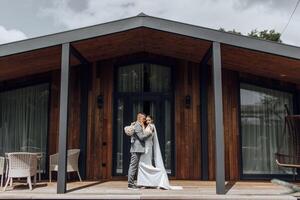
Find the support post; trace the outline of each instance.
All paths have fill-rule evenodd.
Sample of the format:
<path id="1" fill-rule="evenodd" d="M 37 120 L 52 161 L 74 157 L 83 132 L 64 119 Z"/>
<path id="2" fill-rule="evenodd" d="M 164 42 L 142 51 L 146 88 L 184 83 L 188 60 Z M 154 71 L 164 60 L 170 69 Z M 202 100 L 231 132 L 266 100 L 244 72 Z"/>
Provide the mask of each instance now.
<path id="1" fill-rule="evenodd" d="M 222 83 L 221 50 L 220 43 L 218 42 L 213 42 L 213 47 L 212 51 L 213 59 L 213 90 L 214 94 L 215 126 L 215 139 L 216 145 L 215 143 L 216 155 L 216 193 L 219 194 L 225 194 L 225 176 L 224 153 L 224 137 L 223 118 L 223 114 L 222 91 Z"/>
<path id="2" fill-rule="evenodd" d="M 58 166 L 57 189 L 57 193 L 59 194 L 66 193 L 66 177 L 67 155 L 67 144 L 68 126 L 67 128 L 68 120 L 68 104 L 69 82 L 69 76 L 70 44 L 68 43 L 64 43 L 66 44 L 62 44 L 61 65 L 61 75 L 60 98 L 60 104 L 59 127 L 59 142 L 58 155 L 59 153 L 58 160 Z"/>

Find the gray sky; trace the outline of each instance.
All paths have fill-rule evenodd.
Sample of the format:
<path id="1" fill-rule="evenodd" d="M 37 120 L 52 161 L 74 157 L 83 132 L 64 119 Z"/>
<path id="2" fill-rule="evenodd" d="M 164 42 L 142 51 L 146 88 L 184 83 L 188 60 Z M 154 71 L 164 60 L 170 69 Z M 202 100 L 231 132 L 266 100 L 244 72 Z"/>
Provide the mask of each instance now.
<path id="1" fill-rule="evenodd" d="M 154 16 L 197 25 L 217 29 L 221 27 L 228 29 L 235 29 L 245 34 L 256 28 L 259 30 L 268 29 L 274 29 L 279 32 L 284 28 L 295 5 L 298 0 L 0 0 L 0 43 L 4 43 L 48 34 L 110 21 L 136 15 L 141 12 Z M 284 43 L 300 46 L 300 5 L 282 37 Z"/>

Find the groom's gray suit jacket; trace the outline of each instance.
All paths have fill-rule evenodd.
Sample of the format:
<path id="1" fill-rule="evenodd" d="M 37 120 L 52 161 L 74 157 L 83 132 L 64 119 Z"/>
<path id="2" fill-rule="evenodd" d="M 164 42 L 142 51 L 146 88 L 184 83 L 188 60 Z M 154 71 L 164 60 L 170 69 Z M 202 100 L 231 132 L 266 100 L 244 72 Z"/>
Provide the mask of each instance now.
<path id="1" fill-rule="evenodd" d="M 134 126 L 134 133 L 131 137 L 131 145 L 130 152 L 143 153 L 145 152 L 145 141 L 151 134 L 147 133 L 149 134 L 143 132 L 143 128 L 137 121 Z"/>

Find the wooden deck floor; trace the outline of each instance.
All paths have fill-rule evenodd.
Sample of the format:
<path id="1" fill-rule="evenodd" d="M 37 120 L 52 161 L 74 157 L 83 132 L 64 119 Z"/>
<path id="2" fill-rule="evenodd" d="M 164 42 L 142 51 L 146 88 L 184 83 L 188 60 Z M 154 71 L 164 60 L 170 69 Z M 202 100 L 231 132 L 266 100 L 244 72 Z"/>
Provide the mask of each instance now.
<path id="1" fill-rule="evenodd" d="M 19 183 L 14 183 L 14 188 L 8 188 L 6 192 L 0 191 L 0 199 L 296 199 L 300 194 L 287 194 L 288 189 L 268 182 L 237 182 L 233 184 L 228 184 L 228 191 L 226 195 L 215 195 L 215 182 L 203 181 L 190 181 L 174 180 L 170 182 L 173 185 L 179 185 L 183 186 L 183 190 L 169 190 L 149 189 L 127 190 L 127 181 L 113 181 L 101 183 L 97 182 L 76 182 L 68 183 L 68 193 L 60 195 L 56 194 L 56 183 L 41 182 L 31 191 L 26 188 L 28 188 L 25 184 Z"/>

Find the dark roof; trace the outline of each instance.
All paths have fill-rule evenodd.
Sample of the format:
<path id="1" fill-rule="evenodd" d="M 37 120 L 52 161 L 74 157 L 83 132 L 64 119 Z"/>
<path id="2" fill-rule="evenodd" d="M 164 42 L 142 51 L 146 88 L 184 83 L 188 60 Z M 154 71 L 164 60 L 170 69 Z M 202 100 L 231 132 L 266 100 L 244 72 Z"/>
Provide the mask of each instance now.
<path id="1" fill-rule="evenodd" d="M 129 30 L 141 27 L 145 27 L 153 29 L 182 35 L 205 40 L 218 42 L 235 46 L 268 53 L 292 58 L 300 60 L 300 47 L 264 40 L 236 34 L 229 33 L 207 28 L 169 20 L 154 17 L 143 14 L 145 13 L 140 13 L 139 15 L 132 17 L 96 25 L 72 30 L 49 35 L 14 42 L 0 45 L 0 57 L 33 50 L 57 45 L 101 36 L 115 33 Z"/>

